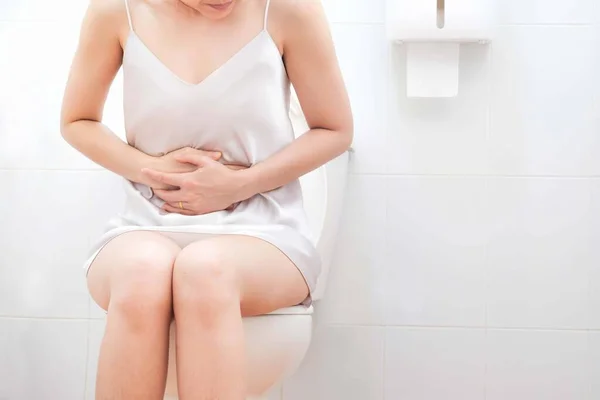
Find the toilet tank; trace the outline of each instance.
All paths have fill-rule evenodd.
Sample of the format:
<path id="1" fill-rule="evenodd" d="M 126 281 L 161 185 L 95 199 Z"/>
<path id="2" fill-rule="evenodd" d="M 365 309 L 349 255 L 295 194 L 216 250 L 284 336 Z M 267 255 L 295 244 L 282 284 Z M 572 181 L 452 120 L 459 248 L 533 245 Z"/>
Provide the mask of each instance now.
<path id="1" fill-rule="evenodd" d="M 312 296 L 313 300 L 318 300 L 323 297 L 332 263 L 333 253 L 341 217 L 346 181 L 348 170 L 349 152 L 344 152 L 343 154 L 321 167 L 300 178 L 304 200 L 304 204 L 312 234 L 312 238 L 320 255 L 322 262 L 321 274 Z M 290 110 L 290 116 L 296 136 L 303 134 L 309 129 L 294 91 L 292 90 Z"/>

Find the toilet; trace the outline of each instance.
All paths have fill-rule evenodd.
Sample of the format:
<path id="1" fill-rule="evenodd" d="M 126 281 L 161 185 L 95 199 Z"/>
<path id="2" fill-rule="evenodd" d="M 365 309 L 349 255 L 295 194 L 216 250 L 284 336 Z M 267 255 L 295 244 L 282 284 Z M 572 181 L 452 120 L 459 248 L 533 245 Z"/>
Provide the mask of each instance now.
<path id="1" fill-rule="evenodd" d="M 349 154 L 347 152 L 327 164 L 301 178 L 305 207 L 313 234 L 313 238 L 322 260 L 322 271 L 316 289 L 313 294 L 313 305 L 307 307 L 302 305 L 278 310 L 269 314 L 243 319 L 245 334 L 247 358 L 249 400 L 267 400 L 263 396 L 273 387 L 295 372 L 304 358 L 311 340 L 313 306 L 322 296 L 325 288 L 332 259 L 334 244 L 340 219 L 347 172 Z M 174 321 L 171 326 L 168 374 L 164 400 L 178 400 L 177 392 L 175 358 L 175 333 L 176 325 Z M 295 95 L 293 92 L 290 113 L 295 132 L 300 133 L 308 129 Z"/>

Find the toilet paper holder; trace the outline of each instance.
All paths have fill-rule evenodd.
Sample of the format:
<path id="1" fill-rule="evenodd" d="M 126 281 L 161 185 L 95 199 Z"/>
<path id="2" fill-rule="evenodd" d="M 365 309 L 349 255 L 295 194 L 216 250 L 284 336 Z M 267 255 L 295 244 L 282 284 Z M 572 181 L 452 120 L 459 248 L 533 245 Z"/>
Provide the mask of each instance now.
<path id="1" fill-rule="evenodd" d="M 443 42 L 476 43 L 486 44 L 492 41 L 496 25 L 496 0 L 386 0 L 386 34 L 389 40 L 396 42 Z"/>
<path id="2" fill-rule="evenodd" d="M 388 40 L 395 44 L 407 46 L 407 97 L 453 97 L 458 95 L 459 65 L 459 44 L 476 43 L 483 45 L 489 44 L 493 40 L 496 14 L 495 0 L 386 0 L 386 33 Z"/>

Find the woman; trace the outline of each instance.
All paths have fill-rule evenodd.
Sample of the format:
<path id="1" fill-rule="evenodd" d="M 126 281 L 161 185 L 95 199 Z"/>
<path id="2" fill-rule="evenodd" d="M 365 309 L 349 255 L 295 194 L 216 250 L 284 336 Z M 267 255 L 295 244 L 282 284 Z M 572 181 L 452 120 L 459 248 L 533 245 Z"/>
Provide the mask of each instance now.
<path id="1" fill-rule="evenodd" d="M 349 147 L 353 135 L 351 111 L 322 8 L 317 0 L 92 0 L 84 20 L 63 103 L 62 132 L 65 139 L 88 158 L 125 178 L 127 205 L 95 247 L 87 264 L 89 290 L 94 300 L 107 311 L 107 324 L 99 359 L 96 399 L 162 399 L 165 384 L 169 327 L 172 317 L 177 321 L 177 370 L 180 399 L 242 400 L 246 398 L 242 317 L 262 314 L 308 301 L 319 274 L 318 256 L 309 236 L 298 178 L 339 155 Z M 110 85 L 123 64 L 126 144 L 101 123 L 103 107 Z M 288 115 L 290 81 L 294 86 L 311 130 L 295 140 Z"/>

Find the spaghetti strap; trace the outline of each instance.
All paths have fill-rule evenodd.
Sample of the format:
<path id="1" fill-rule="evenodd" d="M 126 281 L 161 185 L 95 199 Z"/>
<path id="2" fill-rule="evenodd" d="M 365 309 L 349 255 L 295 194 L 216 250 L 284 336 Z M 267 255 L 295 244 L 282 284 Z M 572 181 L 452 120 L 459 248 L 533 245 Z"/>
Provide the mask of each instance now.
<path id="1" fill-rule="evenodd" d="M 265 9 L 264 18 L 264 23 L 263 30 L 267 30 L 268 17 L 270 2 L 270 0 L 267 0 Z"/>
<path id="2" fill-rule="evenodd" d="M 130 10 L 129 4 L 129 0 L 124 0 L 127 14 L 130 30 L 133 31 L 133 25 Z"/>

